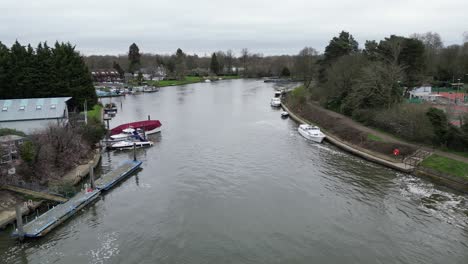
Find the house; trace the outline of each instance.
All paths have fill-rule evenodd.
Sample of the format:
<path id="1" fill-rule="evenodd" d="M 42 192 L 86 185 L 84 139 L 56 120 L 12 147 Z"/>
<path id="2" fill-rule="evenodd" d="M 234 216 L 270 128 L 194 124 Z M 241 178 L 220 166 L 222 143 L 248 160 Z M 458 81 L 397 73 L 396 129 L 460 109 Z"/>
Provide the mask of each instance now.
<path id="1" fill-rule="evenodd" d="M 50 124 L 59 124 L 68 123 L 68 110 L 67 103 L 72 97 L 56 97 L 54 98 L 37 98 L 15 99 L 4 99 L 0 100 L 0 128 L 9 128 L 18 130 L 28 134 L 32 133 L 32 132 L 46 128 Z"/>
<path id="2" fill-rule="evenodd" d="M 112 69 L 101 69 L 103 70 L 98 70 L 91 72 L 93 79 L 94 82 L 121 82 L 122 80 L 121 76 L 120 75 L 116 70 Z"/>
<path id="3" fill-rule="evenodd" d="M 21 145 L 22 145 L 24 141 L 24 137 L 23 137 L 16 135 L 6 135 L 4 136 L 0 136 L 0 164 L 6 164 L 18 159 L 19 157 L 19 149 Z"/>

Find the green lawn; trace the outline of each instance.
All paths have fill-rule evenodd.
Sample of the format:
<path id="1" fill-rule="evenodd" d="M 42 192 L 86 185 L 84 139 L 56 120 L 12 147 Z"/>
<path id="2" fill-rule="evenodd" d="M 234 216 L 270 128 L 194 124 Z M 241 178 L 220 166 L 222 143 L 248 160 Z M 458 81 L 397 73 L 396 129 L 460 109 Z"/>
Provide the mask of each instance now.
<path id="1" fill-rule="evenodd" d="M 440 172 L 445 173 L 456 176 L 468 178 L 468 163 L 462 162 L 434 154 L 424 160 L 421 164 L 424 167 L 430 168 Z"/>
<path id="2" fill-rule="evenodd" d="M 184 80 L 170 80 L 152 81 L 148 81 L 148 84 L 153 85 L 155 85 L 161 87 L 173 86 L 189 84 L 194 83 L 203 82 L 205 79 L 201 77 L 195 76 L 186 76 Z M 218 76 L 215 78 L 230 79 L 236 79 L 240 77 L 238 76 Z"/>
<path id="3" fill-rule="evenodd" d="M 385 141 L 383 139 L 377 136 L 372 134 L 368 134 L 367 137 L 368 139 L 374 141 L 381 142 Z"/>
<path id="4" fill-rule="evenodd" d="M 462 152 L 449 150 L 448 152 L 464 157 L 468 158 L 468 152 Z"/>
<path id="5" fill-rule="evenodd" d="M 101 112 L 102 106 L 98 104 L 94 106 L 92 110 L 90 110 L 87 112 L 89 120 L 90 119 L 94 119 L 99 122 L 101 121 Z"/>

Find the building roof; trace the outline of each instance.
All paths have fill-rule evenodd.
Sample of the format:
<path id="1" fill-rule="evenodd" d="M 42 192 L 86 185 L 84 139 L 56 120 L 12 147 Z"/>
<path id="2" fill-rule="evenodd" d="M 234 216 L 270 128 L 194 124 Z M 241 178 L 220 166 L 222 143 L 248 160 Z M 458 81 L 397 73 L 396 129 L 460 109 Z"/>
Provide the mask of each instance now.
<path id="1" fill-rule="evenodd" d="M 71 99 L 71 97 L 56 97 L 54 98 L 35 98 L 13 99 L 4 99 L 0 100 L 0 122 L 11 121 L 29 120 L 44 119 L 52 119 L 59 118 L 63 117 L 67 101 Z"/>

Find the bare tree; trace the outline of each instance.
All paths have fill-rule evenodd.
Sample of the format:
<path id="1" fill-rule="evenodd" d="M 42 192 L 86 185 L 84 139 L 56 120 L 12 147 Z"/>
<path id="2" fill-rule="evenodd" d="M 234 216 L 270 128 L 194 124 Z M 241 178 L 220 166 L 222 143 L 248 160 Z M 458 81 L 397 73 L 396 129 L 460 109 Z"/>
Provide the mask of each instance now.
<path id="1" fill-rule="evenodd" d="M 432 75 L 432 76 L 436 75 L 437 70 L 437 66 L 439 63 L 439 56 L 444 46 L 441 38 L 439 34 L 435 32 L 427 32 L 423 34 L 414 33 L 409 37 L 422 41 L 425 47 L 425 59 L 426 69 L 427 75 Z"/>
<path id="2" fill-rule="evenodd" d="M 247 64 L 249 57 L 249 52 L 247 48 L 243 48 L 241 51 L 241 55 L 240 59 L 243 67 L 244 72 L 246 72 L 247 68 Z"/>
<path id="3" fill-rule="evenodd" d="M 233 65 L 234 61 L 234 55 L 232 51 L 232 50 L 228 49 L 225 55 L 225 65 L 227 69 L 227 74 L 231 74 L 232 72 Z"/>
<path id="4" fill-rule="evenodd" d="M 296 58 L 295 68 L 297 73 L 298 77 L 303 79 L 305 88 L 308 89 L 310 88 L 310 85 L 313 79 L 316 74 L 317 68 L 317 58 L 318 52 L 314 49 L 310 47 L 306 47 L 301 50 Z"/>

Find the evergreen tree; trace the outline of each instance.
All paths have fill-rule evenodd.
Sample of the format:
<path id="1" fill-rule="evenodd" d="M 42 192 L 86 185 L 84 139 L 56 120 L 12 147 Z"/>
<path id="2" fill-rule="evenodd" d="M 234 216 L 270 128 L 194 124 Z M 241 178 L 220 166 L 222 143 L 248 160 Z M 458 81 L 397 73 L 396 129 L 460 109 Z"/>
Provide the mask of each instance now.
<path id="1" fill-rule="evenodd" d="M 426 114 L 428 117 L 433 127 L 434 132 L 435 136 L 433 140 L 434 144 L 445 144 L 447 140 L 448 124 L 447 117 L 445 113 L 441 110 L 436 108 L 431 107 Z"/>
<path id="2" fill-rule="evenodd" d="M 10 79 L 11 55 L 10 51 L 7 46 L 0 42 L 0 96 L 4 97 L 5 98 L 10 98 L 14 95 L 10 93 L 14 90 L 9 87 L 11 86 Z"/>
<path id="3" fill-rule="evenodd" d="M 212 73 L 216 74 L 216 76 L 219 72 L 219 64 L 216 53 L 213 53 L 211 57 L 210 69 Z"/>
<path id="4" fill-rule="evenodd" d="M 10 49 L 0 43 L 0 84 L 1 98 L 22 98 L 53 97 L 68 96 L 73 97 L 69 105 L 73 108 L 77 108 L 82 109 L 82 105 L 86 99 L 89 105 L 94 105 L 97 101 L 97 99 L 91 76 L 82 58 L 71 44 L 56 43 L 53 49 L 48 47 L 46 43 L 40 43 L 35 51 L 30 45 L 26 46 L 22 46 L 19 42 L 15 42 Z"/>
<path id="5" fill-rule="evenodd" d="M 325 51 L 323 59 L 319 61 L 320 66 L 319 71 L 319 81 L 322 83 L 326 82 L 326 70 L 331 66 L 334 61 L 343 56 L 352 54 L 353 53 L 358 52 L 358 43 L 351 34 L 347 33 L 349 32 L 342 31 L 339 36 L 332 39 L 329 44 L 325 49 Z"/>
<path id="6" fill-rule="evenodd" d="M 40 97 L 46 97 L 56 95 L 61 88 L 57 85 L 57 75 L 55 71 L 55 67 L 52 58 L 52 51 L 46 42 L 45 44 L 39 43 L 36 49 L 36 57 L 35 66 L 37 70 L 40 77 L 36 81 L 37 86 L 35 96 Z"/>
<path id="7" fill-rule="evenodd" d="M 181 80 L 183 80 L 185 77 L 186 65 L 186 54 L 179 48 L 178 48 L 175 55 L 175 60 L 174 71 L 176 79 Z"/>
<path id="8" fill-rule="evenodd" d="M 285 66 L 285 68 L 284 66 L 281 72 L 281 76 L 285 77 L 289 77 L 291 74 L 289 68 Z"/>
<path id="9" fill-rule="evenodd" d="M 124 77 L 124 73 L 125 73 L 123 69 L 121 68 L 120 64 L 115 61 L 113 61 L 113 69 L 115 69 L 119 74 L 120 78 L 123 78 Z"/>
<path id="10" fill-rule="evenodd" d="M 68 43 L 63 43 L 59 44 L 57 41 L 52 53 L 52 59 L 55 67 L 56 79 L 57 84 L 60 90 L 57 91 L 57 96 L 71 96 L 70 107 L 75 108 L 82 109 L 85 99 L 89 105 L 91 106 L 97 103 L 97 98 L 93 84 L 91 75 L 81 56 L 75 51 L 75 47 Z"/>
<path id="11" fill-rule="evenodd" d="M 134 43 L 129 47 L 128 59 L 129 61 L 129 72 L 133 74 L 136 70 L 138 70 L 140 66 L 140 62 L 141 54 L 140 54 L 138 46 Z"/>
<path id="12" fill-rule="evenodd" d="M 347 32 L 342 31 L 338 37 L 334 37 L 330 42 L 328 46 L 325 48 L 324 59 L 325 62 L 330 62 L 342 56 L 350 54 L 358 51 L 358 42 L 354 39 L 352 35 Z"/>

